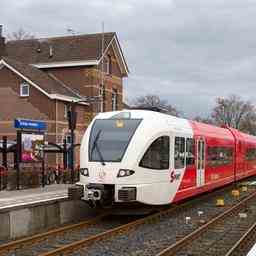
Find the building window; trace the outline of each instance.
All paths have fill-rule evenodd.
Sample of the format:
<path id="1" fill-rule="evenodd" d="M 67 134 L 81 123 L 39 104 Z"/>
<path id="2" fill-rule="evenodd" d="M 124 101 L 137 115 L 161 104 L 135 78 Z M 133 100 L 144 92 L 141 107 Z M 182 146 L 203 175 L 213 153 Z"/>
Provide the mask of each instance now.
<path id="1" fill-rule="evenodd" d="M 175 169 L 179 169 L 184 168 L 185 154 L 185 138 L 181 137 L 175 137 L 175 141 L 174 164 Z"/>
<path id="2" fill-rule="evenodd" d="M 161 136 L 153 142 L 147 150 L 139 164 L 140 167 L 152 169 L 165 170 L 169 168 L 169 137 L 167 136 Z"/>
<path id="3" fill-rule="evenodd" d="M 64 107 L 64 118 L 67 119 L 68 117 L 68 112 L 71 111 L 71 105 L 67 104 L 65 104 Z"/>
<path id="4" fill-rule="evenodd" d="M 23 97 L 28 97 L 29 95 L 29 84 L 25 83 L 22 83 L 20 86 L 20 96 Z"/>
<path id="5" fill-rule="evenodd" d="M 117 109 L 117 90 L 115 89 L 113 89 L 112 94 L 112 111 L 116 111 Z"/>
<path id="6" fill-rule="evenodd" d="M 112 72 L 112 59 L 110 55 L 108 55 L 108 74 L 111 74 Z"/>
<path id="7" fill-rule="evenodd" d="M 105 58 L 104 63 L 104 72 L 107 74 L 111 74 L 112 70 L 112 63 L 111 56 L 109 55 Z"/>
<path id="8" fill-rule="evenodd" d="M 99 95 L 102 97 L 100 103 L 100 108 L 99 112 L 104 112 L 105 110 L 105 86 L 101 85 L 100 84 Z"/>

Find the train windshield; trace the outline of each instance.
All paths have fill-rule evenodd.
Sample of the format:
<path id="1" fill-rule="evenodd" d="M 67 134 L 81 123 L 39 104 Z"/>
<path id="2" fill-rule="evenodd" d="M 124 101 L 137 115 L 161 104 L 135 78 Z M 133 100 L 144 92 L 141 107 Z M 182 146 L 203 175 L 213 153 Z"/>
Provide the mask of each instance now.
<path id="1" fill-rule="evenodd" d="M 103 163 L 108 162 L 121 162 L 121 161 L 132 138 L 142 119 L 97 119 L 94 123 L 91 132 L 89 143 L 89 161 L 94 161 Z"/>

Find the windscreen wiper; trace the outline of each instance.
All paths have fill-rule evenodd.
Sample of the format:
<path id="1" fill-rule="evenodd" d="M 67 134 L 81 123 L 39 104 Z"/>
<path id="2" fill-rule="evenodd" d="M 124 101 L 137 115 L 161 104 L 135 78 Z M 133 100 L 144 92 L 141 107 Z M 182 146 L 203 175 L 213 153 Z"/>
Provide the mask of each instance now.
<path id="1" fill-rule="evenodd" d="M 91 151 L 91 155 L 92 155 L 95 148 L 97 149 L 98 154 L 100 158 L 101 164 L 104 165 L 105 165 L 104 159 L 100 150 L 97 143 L 99 138 L 102 131 L 103 130 L 99 130 L 97 134 L 93 143 Z"/>
<path id="2" fill-rule="evenodd" d="M 96 147 L 98 154 L 100 158 L 101 163 L 104 167 L 106 165 L 104 159 L 100 150 L 97 143 L 96 142 Z"/>

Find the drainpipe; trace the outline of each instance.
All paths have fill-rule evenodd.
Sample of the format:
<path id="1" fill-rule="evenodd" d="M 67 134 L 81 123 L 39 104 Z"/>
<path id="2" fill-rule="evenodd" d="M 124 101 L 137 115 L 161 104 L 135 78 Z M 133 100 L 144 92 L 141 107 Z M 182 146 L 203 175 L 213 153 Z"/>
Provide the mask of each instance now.
<path id="1" fill-rule="evenodd" d="M 55 103 L 55 140 L 57 145 L 58 143 L 58 134 L 57 136 L 58 132 L 58 102 L 56 98 Z M 59 156 L 57 153 L 56 162 L 56 166 L 59 162 Z"/>

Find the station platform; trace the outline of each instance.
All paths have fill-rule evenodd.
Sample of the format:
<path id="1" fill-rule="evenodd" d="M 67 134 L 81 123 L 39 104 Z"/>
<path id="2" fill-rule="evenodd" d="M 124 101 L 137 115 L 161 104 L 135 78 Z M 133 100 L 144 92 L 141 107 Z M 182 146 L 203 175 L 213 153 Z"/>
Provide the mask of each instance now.
<path id="1" fill-rule="evenodd" d="M 0 217 L 1 221 L 0 230 L 0 243 L 30 235 L 36 234 L 57 227 L 70 223 L 75 223 L 94 216 L 98 213 L 89 207 L 86 203 L 81 200 L 72 200 L 68 198 L 68 187 L 74 185 L 70 184 L 54 184 L 52 185 L 48 185 L 44 187 L 14 191 L 0 191 Z"/>
<path id="2" fill-rule="evenodd" d="M 68 198 L 68 187 L 72 185 L 70 184 L 55 184 L 51 185 L 48 185 L 44 187 L 29 189 L 22 190 L 8 191 L 0 191 L 0 211 L 6 209 L 22 206 L 41 203 L 46 202 L 53 200 L 58 200 Z"/>

